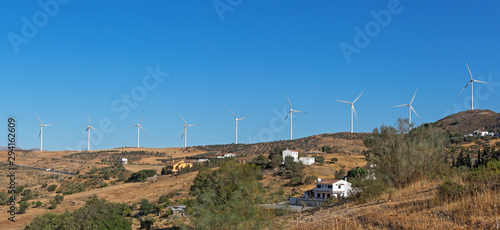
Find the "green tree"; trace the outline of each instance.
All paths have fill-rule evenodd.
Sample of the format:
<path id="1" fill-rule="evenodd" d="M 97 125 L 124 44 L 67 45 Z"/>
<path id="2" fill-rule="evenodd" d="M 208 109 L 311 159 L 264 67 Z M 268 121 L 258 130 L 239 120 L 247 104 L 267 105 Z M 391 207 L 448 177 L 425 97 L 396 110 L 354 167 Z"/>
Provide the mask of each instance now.
<path id="1" fill-rule="evenodd" d="M 143 218 L 140 222 L 140 229 L 143 229 L 150 230 L 151 228 L 154 224 L 156 220 L 154 218 L 150 217 L 145 217 L 147 218 Z"/>
<path id="2" fill-rule="evenodd" d="M 257 179 L 260 171 L 255 165 L 247 164 L 240 164 L 233 160 L 222 162 L 220 169 L 212 170 L 205 168 L 201 169 L 194 180 L 190 190 L 192 195 L 196 196 L 192 210 L 193 223 L 197 229 L 255 229 L 270 228 L 273 224 L 272 214 L 273 210 L 264 209 L 258 205 L 265 202 L 263 198 L 265 193 Z"/>
<path id="3" fill-rule="evenodd" d="M 338 161 L 338 159 L 336 158 L 331 158 L 330 162 L 333 163 L 339 162 Z"/>
<path id="4" fill-rule="evenodd" d="M 264 168 L 268 165 L 269 161 L 264 155 L 261 154 L 257 156 L 258 157 L 254 159 L 249 162 L 250 164 L 254 164 L 259 167 Z"/>
<path id="5" fill-rule="evenodd" d="M 154 204 L 150 203 L 148 199 L 141 199 L 140 203 L 141 205 L 139 211 L 140 209 L 140 215 L 147 215 L 152 212 L 152 211 L 154 208 Z"/>
<path id="6" fill-rule="evenodd" d="M 273 155 L 269 164 L 270 168 L 275 169 L 279 167 L 282 163 L 282 156 L 278 154 L 274 154 L 276 155 Z"/>
<path id="7" fill-rule="evenodd" d="M 57 187 L 57 185 L 53 184 L 51 185 L 46 189 L 50 192 L 55 191 Z"/>
<path id="8" fill-rule="evenodd" d="M 347 176 L 351 178 L 359 179 L 360 178 L 364 178 L 368 175 L 368 171 L 365 169 L 358 166 L 358 167 L 352 169 L 348 171 Z"/>
<path id="9" fill-rule="evenodd" d="M 413 129 L 408 134 L 408 119 L 398 119 L 397 128 L 383 125 L 379 128 L 374 129 L 372 136 L 364 140 L 364 144 L 370 150 L 365 152 L 367 160 L 377 165 L 377 178 L 382 178 L 391 184 L 397 187 L 403 187 L 421 179 L 437 173 L 445 166 L 442 160 L 444 156 L 444 148 L 445 136 L 441 133 L 430 126 L 421 126 Z"/>
<path id="10" fill-rule="evenodd" d="M 66 212 L 60 215 L 51 213 L 48 213 L 42 216 L 37 216 L 30 224 L 25 227 L 26 230 L 37 229 L 35 230 L 56 229 L 121 229 L 128 230 L 133 228 L 131 226 L 132 222 L 125 217 L 126 210 L 130 210 L 127 204 L 113 203 L 109 202 L 94 195 L 94 196 L 89 199 L 84 206 L 76 210 L 72 213 Z"/>
<path id="11" fill-rule="evenodd" d="M 35 204 L 35 208 L 36 206 L 37 208 L 42 206 L 43 205 L 41 201 L 37 201 Z"/>
<path id="12" fill-rule="evenodd" d="M 27 201 L 22 201 L 20 202 L 20 206 L 18 212 L 19 213 L 25 213 L 25 210 L 29 207 L 29 203 L 28 205 Z"/>
<path id="13" fill-rule="evenodd" d="M 320 163 L 318 164 L 323 165 L 324 161 L 325 163 L 325 158 L 322 156 L 316 156 L 315 158 L 315 162 Z"/>

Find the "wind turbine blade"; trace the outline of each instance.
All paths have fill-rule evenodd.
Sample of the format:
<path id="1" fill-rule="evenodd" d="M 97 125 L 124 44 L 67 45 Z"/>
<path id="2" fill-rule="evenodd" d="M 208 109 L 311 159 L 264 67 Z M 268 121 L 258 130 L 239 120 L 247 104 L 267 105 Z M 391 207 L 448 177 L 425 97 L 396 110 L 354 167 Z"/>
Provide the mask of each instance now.
<path id="1" fill-rule="evenodd" d="M 228 108 L 227 108 L 232 115 L 236 118 L 237 118 L 235 114 Z"/>
<path id="2" fill-rule="evenodd" d="M 418 115 L 412 106 L 410 106 L 411 110 L 415 113 L 415 116 L 416 114 L 419 119 L 420 119 L 419 115 Z"/>
<path id="3" fill-rule="evenodd" d="M 467 87 L 472 81 L 472 80 L 468 82 L 459 94 L 461 94 Z"/>
<path id="4" fill-rule="evenodd" d="M 293 110 L 293 112 L 303 113 L 307 114 L 307 112 L 300 111 L 296 110 Z"/>
<path id="5" fill-rule="evenodd" d="M 290 101 L 288 95 L 286 95 L 290 108 L 292 108 L 291 102 Z"/>
<path id="6" fill-rule="evenodd" d="M 491 84 L 483 81 L 476 80 L 472 80 L 475 82 L 487 84 Z"/>
<path id="7" fill-rule="evenodd" d="M 417 92 L 418 88 L 417 88 L 410 103 L 410 106 L 414 100 L 415 96 Z"/>
<path id="8" fill-rule="evenodd" d="M 142 122 L 144 112 L 143 110 L 139 124 L 143 123 Z"/>
<path id="9" fill-rule="evenodd" d="M 355 108 L 353 104 L 352 103 L 352 107 L 354 114 L 356 118 L 357 119 L 358 119 L 357 116 Z"/>
<path id="10" fill-rule="evenodd" d="M 136 127 L 138 126 L 136 125 L 132 125 L 134 126 L 130 126 L 129 128 Z"/>
<path id="11" fill-rule="evenodd" d="M 201 124 L 190 124 L 192 125 L 187 125 L 187 127 L 199 126 Z"/>
<path id="12" fill-rule="evenodd" d="M 335 101 L 349 104 L 351 104 L 353 103 L 345 101 L 339 100 L 335 100 Z"/>
<path id="13" fill-rule="evenodd" d="M 284 120 L 286 120 L 292 111 L 291 109 L 287 115 Z"/>
<path id="14" fill-rule="evenodd" d="M 91 127 L 87 127 L 86 131 L 83 133 L 86 133 L 90 128 Z"/>
<path id="15" fill-rule="evenodd" d="M 43 124 L 43 126 L 50 126 L 54 124 L 52 124 Z"/>
<path id="16" fill-rule="evenodd" d="M 364 92 L 363 90 L 360 94 L 352 103 L 355 103 L 360 97 L 363 93 Z"/>
<path id="17" fill-rule="evenodd" d="M 142 130 L 146 137 L 148 137 L 148 136 L 142 127 L 143 126 L 139 126 L 141 130 Z"/>
<path id="18" fill-rule="evenodd" d="M 101 132 L 101 131 L 93 127 L 90 127 L 90 128 L 95 130 L 99 132 Z"/>
<path id="19" fill-rule="evenodd" d="M 185 125 L 184 130 L 180 138 L 181 140 L 184 136 L 185 131 L 186 132 L 187 125 L 186 127 Z"/>
<path id="20" fill-rule="evenodd" d="M 179 115 L 184 123 L 185 124 L 187 124 L 183 118 L 179 112 Z"/>
<path id="21" fill-rule="evenodd" d="M 251 115 L 241 118 L 238 119 L 241 120 L 242 120 L 252 116 L 253 115 Z"/>
<path id="22" fill-rule="evenodd" d="M 39 132 L 38 138 L 40 138 L 41 134 L 41 129 Z"/>
<path id="23" fill-rule="evenodd" d="M 467 61 L 466 64 L 467 65 L 468 71 L 470 75 L 471 80 L 473 80 L 473 78 L 469 67 Z"/>
<path id="24" fill-rule="evenodd" d="M 90 120 L 89 113 L 88 115 L 89 127 L 91 123 Z"/>
<path id="25" fill-rule="evenodd" d="M 401 105 L 393 106 L 394 107 L 398 107 L 409 106 L 409 104 L 405 104 Z"/>
<path id="26" fill-rule="evenodd" d="M 42 125 L 43 123 L 37 114 L 36 115 L 39 120 Z"/>

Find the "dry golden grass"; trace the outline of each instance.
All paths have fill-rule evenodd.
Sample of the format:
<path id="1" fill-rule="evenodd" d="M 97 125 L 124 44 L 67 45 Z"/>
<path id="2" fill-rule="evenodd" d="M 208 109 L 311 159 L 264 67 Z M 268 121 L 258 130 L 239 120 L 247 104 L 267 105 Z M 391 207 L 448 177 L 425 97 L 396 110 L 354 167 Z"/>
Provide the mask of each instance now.
<path id="1" fill-rule="evenodd" d="M 435 198 L 436 188 L 440 181 L 428 182 L 423 181 L 402 190 L 397 191 L 390 195 L 386 194 L 379 200 L 360 205 L 346 204 L 338 206 L 328 207 L 306 214 L 296 215 L 290 226 L 291 229 L 414 229 L 468 229 L 472 228 L 487 229 L 498 229 L 500 225 L 500 196 L 498 191 L 488 190 L 472 196 L 466 196 L 461 199 L 449 202 L 439 201 Z"/>

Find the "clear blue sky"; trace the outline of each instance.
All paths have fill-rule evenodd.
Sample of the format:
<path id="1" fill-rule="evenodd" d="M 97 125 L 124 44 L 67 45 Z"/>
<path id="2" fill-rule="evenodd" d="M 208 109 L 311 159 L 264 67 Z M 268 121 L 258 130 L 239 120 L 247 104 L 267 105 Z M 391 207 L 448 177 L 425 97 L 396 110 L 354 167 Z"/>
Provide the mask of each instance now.
<path id="1" fill-rule="evenodd" d="M 326 1 L 227 0 L 209 1 L 71 1 L 54 5 L 42 6 L 36 1 L 7 0 L 0 9 L 0 53 L 2 88 L 0 95 L 3 101 L 1 112 L 6 127 L 6 117 L 13 114 L 18 120 L 18 146 L 25 148 L 39 147 L 37 114 L 47 123 L 56 124 L 45 129 L 44 148 L 49 150 L 78 149 L 86 147 L 86 136 L 82 135 L 87 125 L 87 112 L 96 128 L 108 130 L 102 136 L 95 136 L 93 150 L 136 145 L 136 129 L 127 127 L 136 124 L 144 110 L 143 126 L 149 137 L 141 136 L 141 147 L 167 147 L 182 146 L 181 134 L 183 127 L 178 112 L 190 123 L 202 125 L 188 129 L 188 145 L 226 144 L 234 141 L 233 133 L 234 121 L 226 106 L 239 116 L 254 115 L 239 123 L 239 143 L 287 139 L 289 135 L 289 122 L 282 123 L 288 108 L 285 94 L 289 95 L 295 109 L 305 111 L 310 114 L 294 114 L 294 138 L 324 133 L 349 131 L 349 106 L 333 100 L 353 100 L 362 90 L 366 91 L 355 105 L 358 115 L 353 126 L 356 132 L 369 132 L 383 124 L 394 124 L 397 117 L 408 117 L 408 109 L 391 107 L 409 102 L 417 87 L 418 91 L 413 105 L 421 118 L 412 117 L 417 124 L 436 121 L 446 115 L 470 108 L 470 89 L 459 95 L 469 78 L 465 62 L 469 63 L 473 75 L 491 85 L 475 85 L 475 107 L 500 112 L 500 50 L 499 41 L 500 3 L 496 1 Z M 148 77 L 149 69 L 160 72 L 161 84 Z M 347 59 L 341 44 L 347 44 L 356 49 Z M 371 12 L 378 14 L 382 11 L 390 15 L 377 21 Z M 362 40 L 355 28 L 360 28 L 370 41 Z M 133 94 L 130 104 L 122 103 L 122 97 Z M 6 137 L 6 128 L 1 128 L 0 136 Z"/>

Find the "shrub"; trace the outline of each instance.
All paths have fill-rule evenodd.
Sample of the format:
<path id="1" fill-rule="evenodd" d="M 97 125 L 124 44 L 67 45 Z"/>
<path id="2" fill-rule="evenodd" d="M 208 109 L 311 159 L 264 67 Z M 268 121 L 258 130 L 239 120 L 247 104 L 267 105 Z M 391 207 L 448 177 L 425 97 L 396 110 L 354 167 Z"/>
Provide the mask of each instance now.
<path id="1" fill-rule="evenodd" d="M 447 180 L 437 188 L 437 196 L 439 200 L 444 200 L 448 201 L 455 200 L 461 197 L 466 191 L 466 187 L 455 182 L 448 180 Z"/>
<path id="2" fill-rule="evenodd" d="M 354 188 L 353 193 L 354 191 L 353 198 L 359 203 L 364 203 L 371 200 L 376 198 L 383 194 L 389 187 L 383 180 L 361 179 L 357 179 L 353 181 L 352 182 L 352 187 Z"/>
<path id="3" fill-rule="evenodd" d="M 346 174 L 345 169 L 342 168 L 334 174 L 335 178 L 338 179 L 343 179 Z"/>
<path id="4" fill-rule="evenodd" d="M 315 158 L 315 162 L 319 163 L 321 165 L 325 162 L 325 158 L 322 156 L 316 156 Z"/>
<path id="5" fill-rule="evenodd" d="M 140 182 L 144 181 L 149 177 L 155 176 L 156 175 L 156 171 L 154 170 L 143 170 L 133 173 L 127 181 L 128 182 Z"/>
<path id="6" fill-rule="evenodd" d="M 50 192 L 52 192 L 56 190 L 57 186 L 56 184 L 53 184 L 51 185 L 46 189 Z"/>
<path id="7" fill-rule="evenodd" d="M 54 202 L 54 204 L 53 202 L 49 208 L 50 209 L 56 209 L 57 207 L 57 203 Z"/>
<path id="8" fill-rule="evenodd" d="M 20 206 L 18 212 L 19 213 L 25 213 L 25 211 L 29 206 L 29 205 L 26 201 L 22 201 L 20 202 Z"/>
<path id="9" fill-rule="evenodd" d="M 156 220 L 154 218 L 150 217 L 145 217 L 147 218 L 143 218 L 140 222 L 140 229 L 143 229 L 150 230 L 151 228 L 154 224 Z"/>
<path id="10" fill-rule="evenodd" d="M 35 204 L 35 208 L 36 206 L 37 208 L 42 206 L 43 205 L 41 201 L 37 201 Z"/>
<path id="11" fill-rule="evenodd" d="M 306 177 L 304 181 L 305 184 L 309 184 L 314 183 L 317 179 L 317 177 L 312 175 L 310 175 Z"/>
<path id="12" fill-rule="evenodd" d="M 141 199 L 140 203 L 141 205 L 139 211 L 140 209 L 140 215 L 148 215 L 154 209 L 154 205 L 151 203 L 150 203 L 148 199 Z"/>
<path id="13" fill-rule="evenodd" d="M 331 160 L 331 163 L 335 163 L 339 161 L 338 160 L 337 158 L 331 158 L 330 162 Z"/>
<path id="14" fill-rule="evenodd" d="M 367 160 L 377 165 L 377 176 L 386 180 L 391 184 L 397 187 L 404 187 L 421 179 L 433 176 L 433 174 L 440 172 L 445 166 L 442 159 L 444 159 L 444 148 L 445 136 L 440 132 L 429 126 L 420 126 L 408 132 L 408 119 L 398 119 L 397 128 L 382 125 L 379 129 L 374 129 L 372 136 L 364 140 L 364 144 L 370 151 L 365 152 Z"/>
<path id="15" fill-rule="evenodd" d="M 351 178 L 357 178 L 355 179 L 364 178 L 368 175 L 368 171 L 365 169 L 358 166 L 358 167 L 352 169 L 348 171 L 347 176 Z"/>

